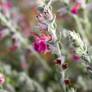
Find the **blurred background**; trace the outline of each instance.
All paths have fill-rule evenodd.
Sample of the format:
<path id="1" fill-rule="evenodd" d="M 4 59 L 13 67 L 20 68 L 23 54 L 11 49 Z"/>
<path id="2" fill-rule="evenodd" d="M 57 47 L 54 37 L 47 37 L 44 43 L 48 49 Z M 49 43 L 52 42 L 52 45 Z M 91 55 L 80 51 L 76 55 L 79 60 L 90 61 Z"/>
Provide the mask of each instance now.
<path id="1" fill-rule="evenodd" d="M 7 30 L 9 30 L 13 29 L 20 33 L 24 39 L 23 40 L 25 43 L 27 38 L 28 39 L 30 44 L 33 44 L 34 39 L 32 35 L 33 32 L 38 32 L 40 29 L 37 27 L 38 23 L 36 16 L 38 16 L 38 10 L 37 6 L 39 5 L 43 5 L 44 1 L 44 0 L 0 0 L 0 13 L 4 15 L 2 17 L 0 14 L 0 74 L 3 74 L 4 82 L 4 84 L 0 84 L 0 92 L 63 92 L 63 90 L 62 85 L 60 80 L 62 76 L 60 75 L 60 71 L 57 67 L 54 62 L 58 57 L 56 54 L 49 51 L 45 53 L 34 53 L 36 52 L 29 49 L 31 48 L 25 48 L 25 45 L 22 43 L 21 47 L 19 41 L 17 41 L 17 46 L 12 46 L 15 41 L 16 36 L 12 35 L 15 33 L 11 32 L 10 34 Z M 92 0 L 83 0 L 81 1 L 85 1 L 85 5 L 83 4 L 76 14 L 74 14 L 76 13 L 71 11 L 72 7 L 76 6 L 76 3 L 81 0 L 53 0 L 52 5 L 51 3 L 52 7 L 53 14 L 57 15 L 56 16 L 57 29 L 57 33 L 61 32 L 62 34 L 62 30 L 69 30 L 77 32 L 85 38 L 86 46 L 87 44 L 89 53 L 88 51 L 89 56 L 91 56 L 92 54 L 92 46 L 91 48 L 92 40 Z M 71 82 L 68 87 L 72 87 L 77 90 L 75 91 L 65 91 L 68 92 L 92 92 L 92 71 L 88 72 L 84 67 L 84 65 L 82 65 L 78 62 L 74 62 L 70 57 L 70 53 L 72 52 L 68 52 L 65 61 L 68 65 L 69 66 L 66 72 L 66 78 L 70 78 Z M 65 53 L 64 46 L 62 52 Z M 4 18 L 7 19 L 3 23 Z M 9 24 L 10 28 L 6 26 Z M 67 87 L 67 83 L 66 81 L 66 85 Z M 47 1 L 49 1 L 50 0 L 45 0 Z M 1 81 L 2 77 L 0 80 Z"/>

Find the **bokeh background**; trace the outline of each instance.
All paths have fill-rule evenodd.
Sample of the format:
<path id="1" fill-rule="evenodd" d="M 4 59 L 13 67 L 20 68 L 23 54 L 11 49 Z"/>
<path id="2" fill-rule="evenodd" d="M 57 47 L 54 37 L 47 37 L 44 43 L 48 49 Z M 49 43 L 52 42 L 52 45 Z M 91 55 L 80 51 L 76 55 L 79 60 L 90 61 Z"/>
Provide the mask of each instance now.
<path id="1" fill-rule="evenodd" d="M 29 49 L 25 49 L 24 46 L 24 45 L 20 48 L 16 50 L 13 48 L 11 51 L 10 48 L 12 42 L 11 37 L 11 36 L 2 37 L 0 33 L 0 73 L 3 73 L 5 77 L 5 82 L 4 84 L 0 86 L 0 92 L 63 92 L 62 87 L 60 82 L 60 78 L 61 76 L 59 71 L 55 65 L 55 63 L 54 62 L 57 57 L 57 55 L 50 52 L 38 54 L 40 59 L 38 59 L 34 52 L 30 51 Z M 85 34 L 85 38 L 89 43 L 88 47 L 89 53 L 89 55 L 92 55 L 92 46 L 91 48 L 92 40 L 92 0 L 85 0 L 87 5 L 85 9 L 83 8 L 80 9 L 76 15 L 78 16 L 76 17 L 74 17 L 70 10 L 72 6 L 74 6 L 76 0 L 71 0 L 71 3 L 67 2 L 70 0 L 53 0 L 52 6 L 53 10 L 53 12 L 56 16 L 56 22 L 58 26 L 57 27 L 57 32 L 64 30 L 71 30 L 79 33 L 80 34 Z M 29 39 L 30 43 L 31 44 L 34 39 L 31 36 L 31 32 L 38 30 L 38 29 L 34 27 L 36 26 L 38 22 L 36 18 L 37 14 L 38 16 L 37 6 L 38 4 L 44 2 L 41 0 L 0 0 L 0 6 L 1 6 L 1 2 L 4 1 L 4 3 L 10 3 L 9 6 L 9 10 L 8 8 L 4 8 L 6 9 L 5 14 L 6 12 L 6 16 L 9 16 L 9 20 L 13 21 L 12 27 L 16 27 L 18 24 L 19 28 L 18 31 L 22 34 L 25 39 Z M 71 86 L 74 87 L 76 90 L 76 92 L 92 92 L 92 75 L 83 68 L 84 66 L 82 65 L 78 62 L 72 62 L 74 61 L 68 58 L 65 62 L 68 63 L 69 67 L 66 73 L 66 77 L 67 75 L 71 80 L 70 88 Z M 0 31 L 7 26 L 6 24 L 1 21 L 1 18 L 0 20 Z M 69 57 L 70 53 L 72 52 L 69 52 L 68 55 Z M 82 26 L 82 30 L 80 26 L 80 24 Z M 2 7 L 0 7 L 1 10 Z M 9 13 L 10 15 L 7 14 Z"/>

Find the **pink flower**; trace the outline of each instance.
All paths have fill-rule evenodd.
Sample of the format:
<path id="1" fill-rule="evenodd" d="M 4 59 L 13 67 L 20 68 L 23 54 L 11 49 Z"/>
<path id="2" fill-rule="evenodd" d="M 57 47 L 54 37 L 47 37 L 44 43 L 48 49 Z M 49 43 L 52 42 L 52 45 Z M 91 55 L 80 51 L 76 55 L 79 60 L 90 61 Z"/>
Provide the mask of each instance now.
<path id="1" fill-rule="evenodd" d="M 5 79 L 4 75 L 0 73 L 0 85 L 4 84 L 5 80 Z"/>
<path id="2" fill-rule="evenodd" d="M 48 29 L 48 25 L 44 23 L 38 23 L 38 25 L 41 31 L 45 30 L 46 32 Z"/>
<path id="3" fill-rule="evenodd" d="M 31 32 L 32 36 L 35 36 L 33 37 L 37 40 L 35 41 L 39 40 L 43 40 L 47 42 L 47 41 L 51 41 L 53 38 L 53 36 L 49 34 L 47 34 L 44 32 L 42 32 L 40 36 L 36 33 L 35 32 Z"/>
<path id="4" fill-rule="evenodd" d="M 86 0 L 76 0 L 77 3 L 81 3 L 80 4 L 82 8 L 86 8 Z"/>
<path id="5" fill-rule="evenodd" d="M 37 52 L 42 53 L 47 52 L 48 48 L 48 47 L 45 40 L 38 40 L 34 42 L 34 48 Z"/>
<path id="6" fill-rule="evenodd" d="M 13 4 L 10 0 L 10 3 L 8 0 L 7 4 L 6 4 L 9 9 L 13 8 Z"/>
<path id="7" fill-rule="evenodd" d="M 72 7 L 71 12 L 71 13 L 76 14 L 77 14 L 79 10 L 81 5 L 79 3 L 77 4 L 76 5 Z"/>
<path id="8" fill-rule="evenodd" d="M 52 40 L 52 36 L 48 34 L 47 34 L 44 32 L 43 32 L 40 38 L 43 40 L 47 41 L 51 41 Z"/>
<path id="9" fill-rule="evenodd" d="M 6 2 L 2 2 L 2 5 L 5 10 L 7 7 L 7 9 L 11 9 L 13 6 L 13 4 L 10 0 Z"/>
<path id="10" fill-rule="evenodd" d="M 73 61 L 80 61 L 80 56 L 78 55 L 73 55 L 72 58 Z"/>
<path id="11" fill-rule="evenodd" d="M 38 21 L 41 23 L 45 23 L 46 22 L 44 17 L 43 14 L 40 13 L 37 17 Z"/>
<path id="12" fill-rule="evenodd" d="M 6 28 L 4 28 L 0 30 L 0 40 L 4 39 L 9 33 L 9 30 Z"/>

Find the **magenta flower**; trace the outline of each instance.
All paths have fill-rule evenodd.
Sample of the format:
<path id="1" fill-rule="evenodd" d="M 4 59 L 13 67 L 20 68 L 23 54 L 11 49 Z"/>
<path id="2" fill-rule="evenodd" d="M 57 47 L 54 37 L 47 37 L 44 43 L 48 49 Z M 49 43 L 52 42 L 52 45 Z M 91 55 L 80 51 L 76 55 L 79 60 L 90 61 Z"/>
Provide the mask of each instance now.
<path id="1" fill-rule="evenodd" d="M 80 61 L 80 56 L 78 55 L 73 55 L 72 58 L 73 61 Z"/>
<path id="2" fill-rule="evenodd" d="M 6 28 L 4 28 L 0 30 L 0 40 L 4 39 L 9 33 L 9 30 Z"/>
<path id="3" fill-rule="evenodd" d="M 37 52 L 42 53 L 47 52 L 48 48 L 48 47 L 45 40 L 38 40 L 34 42 L 34 48 Z"/>
<path id="4" fill-rule="evenodd" d="M 79 10 L 81 5 L 79 3 L 77 4 L 76 5 L 72 7 L 71 12 L 71 13 L 76 14 L 77 14 Z"/>
<path id="5" fill-rule="evenodd" d="M 5 80 L 5 79 L 4 75 L 0 73 L 0 85 L 4 84 Z"/>

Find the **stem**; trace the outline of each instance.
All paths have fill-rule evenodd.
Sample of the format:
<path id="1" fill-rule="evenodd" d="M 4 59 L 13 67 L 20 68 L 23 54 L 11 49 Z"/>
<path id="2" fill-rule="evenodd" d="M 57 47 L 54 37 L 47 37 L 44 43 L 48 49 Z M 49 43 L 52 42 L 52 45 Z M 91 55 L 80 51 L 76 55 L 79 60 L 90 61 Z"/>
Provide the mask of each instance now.
<path id="1" fill-rule="evenodd" d="M 88 38 L 87 37 L 84 32 L 84 28 L 83 30 L 82 25 L 79 18 L 77 17 L 79 16 L 74 15 L 73 18 L 75 19 L 78 31 L 83 38 L 85 42 L 85 43 L 89 44 Z"/>
<path id="2" fill-rule="evenodd" d="M 54 21 L 52 21 L 48 24 L 49 30 L 48 31 L 54 36 L 55 40 L 59 40 L 58 39 L 56 32 L 56 26 L 53 25 L 56 24 L 55 19 L 55 15 L 52 14 L 53 18 L 54 16 L 53 20 Z M 60 67 L 61 71 L 60 72 L 62 77 L 61 78 L 61 82 L 64 92 L 66 92 L 66 86 L 64 82 L 65 78 L 65 71 L 63 71 L 62 67 Z M 59 41 L 56 41 L 56 46 L 57 50 L 58 54 L 57 52 L 59 58 L 61 59 L 62 56 L 61 50 L 59 46 Z M 46 10 L 47 8 L 49 12 L 52 13 L 52 11 L 50 9 L 51 5 L 50 7 L 52 0 L 50 0 L 48 4 L 48 5 L 45 6 Z M 61 61 L 62 61 L 63 60 L 61 60 Z"/>

